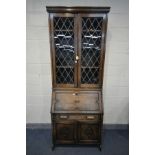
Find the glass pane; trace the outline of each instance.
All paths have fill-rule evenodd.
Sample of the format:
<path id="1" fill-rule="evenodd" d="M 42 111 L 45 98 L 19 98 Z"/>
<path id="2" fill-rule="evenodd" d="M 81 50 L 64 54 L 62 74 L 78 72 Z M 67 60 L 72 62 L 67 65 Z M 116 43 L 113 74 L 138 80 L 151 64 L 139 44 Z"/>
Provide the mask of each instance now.
<path id="1" fill-rule="evenodd" d="M 98 84 L 99 82 L 99 75 L 100 57 L 101 48 L 102 34 L 102 28 L 103 18 L 101 17 L 83 17 L 82 20 L 82 37 L 81 48 L 82 46 L 81 53 L 81 83 L 84 84 Z"/>
<path id="2" fill-rule="evenodd" d="M 55 43 L 56 59 L 56 83 L 61 84 L 73 84 L 74 82 L 74 29 L 73 31 L 74 25 L 74 18 L 72 17 L 54 17 L 54 39 Z"/>

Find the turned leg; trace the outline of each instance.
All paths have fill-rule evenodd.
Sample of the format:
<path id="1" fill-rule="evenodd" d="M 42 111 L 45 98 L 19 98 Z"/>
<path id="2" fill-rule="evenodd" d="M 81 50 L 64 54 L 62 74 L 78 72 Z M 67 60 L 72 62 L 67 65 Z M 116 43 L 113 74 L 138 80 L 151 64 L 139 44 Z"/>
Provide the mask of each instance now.
<path id="1" fill-rule="evenodd" d="M 55 147 L 54 143 L 52 146 L 52 151 L 54 151 Z"/>
<path id="2" fill-rule="evenodd" d="M 101 152 L 102 150 L 101 145 L 98 146 L 98 147 Z"/>

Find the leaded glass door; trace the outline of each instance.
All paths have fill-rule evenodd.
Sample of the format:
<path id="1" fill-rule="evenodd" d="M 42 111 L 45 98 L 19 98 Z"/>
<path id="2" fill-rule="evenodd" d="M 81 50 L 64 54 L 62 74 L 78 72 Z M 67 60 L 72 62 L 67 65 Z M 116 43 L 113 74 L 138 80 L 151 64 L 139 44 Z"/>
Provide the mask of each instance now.
<path id="1" fill-rule="evenodd" d="M 80 21 L 80 25 L 79 39 L 80 39 L 78 47 L 79 55 L 79 72 L 78 70 L 79 78 L 79 86 L 82 87 L 100 87 L 102 83 L 102 73 L 104 57 L 104 51 L 105 31 L 106 27 L 104 23 L 105 21 L 105 17 L 102 13 L 102 15 L 94 14 L 80 14 L 79 16 Z"/>
<path id="2" fill-rule="evenodd" d="M 77 42 L 76 44 L 77 38 L 77 28 L 76 19 L 74 14 L 70 14 L 66 13 L 68 14 L 57 14 L 51 15 L 52 20 L 52 24 L 51 24 L 53 32 L 51 32 L 52 45 L 53 53 L 53 66 L 54 74 L 53 76 L 54 86 L 59 87 L 76 87 L 77 83 L 77 64 L 75 61 L 75 60 L 77 53 Z"/>

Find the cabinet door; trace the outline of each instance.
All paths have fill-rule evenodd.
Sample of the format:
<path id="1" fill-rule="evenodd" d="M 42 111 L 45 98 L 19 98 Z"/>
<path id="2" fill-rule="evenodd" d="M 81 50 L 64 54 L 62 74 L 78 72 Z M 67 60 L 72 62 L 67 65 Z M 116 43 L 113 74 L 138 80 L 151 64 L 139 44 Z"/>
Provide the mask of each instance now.
<path id="1" fill-rule="evenodd" d="M 106 25 L 107 21 L 106 20 L 106 15 L 102 14 L 80 14 L 79 17 L 80 22 L 79 35 L 79 43 L 78 48 L 79 54 L 78 52 L 79 58 L 79 86 L 82 87 L 101 87 L 102 83 L 102 78 L 104 59 L 105 45 Z"/>
<path id="2" fill-rule="evenodd" d="M 89 121 L 81 122 L 83 121 L 79 122 L 78 135 L 78 139 L 79 143 L 93 144 L 100 143 L 101 134 L 100 123 L 96 122 Z"/>
<path id="3" fill-rule="evenodd" d="M 75 87 L 77 84 L 77 67 L 75 61 L 77 50 L 77 37 L 76 32 L 77 34 L 77 28 L 76 19 L 74 14 L 68 14 L 63 13 L 65 14 L 50 14 L 51 24 L 51 30 L 50 35 L 51 33 L 51 38 L 50 38 L 52 43 L 51 52 L 52 59 L 53 63 L 53 83 L 54 87 Z"/>
<path id="4" fill-rule="evenodd" d="M 54 140 L 56 143 L 57 144 L 74 144 L 76 141 L 76 123 L 74 122 L 68 121 L 64 121 L 62 122 L 56 122 L 54 126 Z"/>

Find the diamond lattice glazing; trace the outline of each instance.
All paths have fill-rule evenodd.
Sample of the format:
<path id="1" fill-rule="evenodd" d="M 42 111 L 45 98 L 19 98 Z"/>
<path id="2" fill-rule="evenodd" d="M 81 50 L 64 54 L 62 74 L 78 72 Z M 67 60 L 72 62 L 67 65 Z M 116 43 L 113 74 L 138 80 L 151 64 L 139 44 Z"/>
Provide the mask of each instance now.
<path id="1" fill-rule="evenodd" d="M 54 39 L 55 43 L 56 59 L 56 82 L 59 84 L 73 84 L 74 82 L 74 30 L 73 32 L 74 24 L 74 18 L 72 17 L 55 17 L 54 20 Z"/>
<path id="2" fill-rule="evenodd" d="M 102 32 L 102 28 L 103 18 L 101 17 L 83 17 L 82 20 L 82 40 L 81 59 L 81 83 L 84 84 L 97 84 L 99 81 L 99 72 L 100 58 L 101 46 Z"/>

